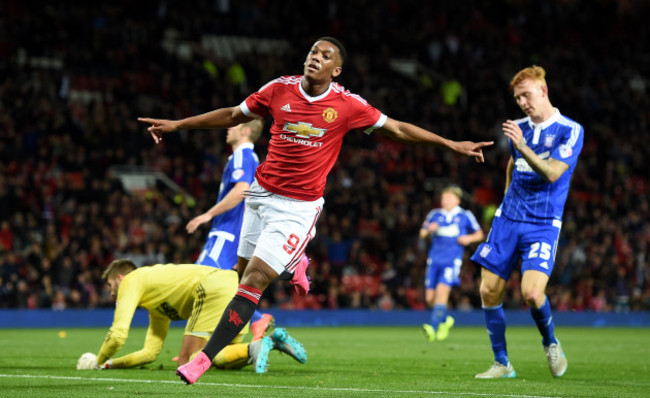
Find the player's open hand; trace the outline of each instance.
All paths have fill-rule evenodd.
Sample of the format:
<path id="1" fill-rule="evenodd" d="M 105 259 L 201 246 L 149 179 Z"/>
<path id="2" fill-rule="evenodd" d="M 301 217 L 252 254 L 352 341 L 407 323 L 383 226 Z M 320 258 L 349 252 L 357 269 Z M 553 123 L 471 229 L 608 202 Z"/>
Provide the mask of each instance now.
<path id="1" fill-rule="evenodd" d="M 523 137 L 523 132 L 517 124 L 511 120 L 508 120 L 502 124 L 502 126 L 504 133 L 512 142 L 515 149 L 519 150 L 522 146 L 526 145 L 525 139 Z"/>
<path id="2" fill-rule="evenodd" d="M 202 224 L 211 220 L 211 219 L 210 215 L 204 213 L 192 219 L 186 226 L 186 231 L 190 234 L 194 233 L 198 227 Z"/>
<path id="3" fill-rule="evenodd" d="M 466 156 L 474 157 L 477 163 L 484 163 L 484 158 L 482 148 L 493 145 L 494 141 L 484 142 L 477 142 L 479 143 L 468 141 L 455 142 L 456 146 L 454 148 L 455 151 Z"/>
<path id="4" fill-rule="evenodd" d="M 151 126 L 147 129 L 152 136 L 156 144 L 160 143 L 162 140 L 162 133 L 169 133 L 178 130 L 178 122 L 173 120 L 159 119 L 147 118 L 139 117 L 138 121 L 151 124 Z"/>

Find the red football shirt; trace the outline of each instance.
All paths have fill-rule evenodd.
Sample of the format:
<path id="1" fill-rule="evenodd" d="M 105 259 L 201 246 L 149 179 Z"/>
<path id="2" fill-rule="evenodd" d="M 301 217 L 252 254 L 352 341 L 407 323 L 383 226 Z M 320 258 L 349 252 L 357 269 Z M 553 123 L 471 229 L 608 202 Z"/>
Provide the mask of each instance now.
<path id="1" fill-rule="evenodd" d="M 344 134 L 353 129 L 370 129 L 382 127 L 387 117 L 359 96 L 351 93 L 338 84 L 333 82 L 326 92 L 316 97 L 309 96 L 302 88 L 300 84 L 302 76 L 284 76 L 269 82 L 257 92 L 249 96 L 240 106 L 245 115 L 255 114 L 264 117 L 271 115 L 274 121 L 270 130 L 271 136 L 266 159 L 257 169 L 256 178 L 260 185 L 269 191 L 281 195 L 302 200 L 315 200 L 323 196 L 327 175 L 333 166 L 340 151 Z"/>

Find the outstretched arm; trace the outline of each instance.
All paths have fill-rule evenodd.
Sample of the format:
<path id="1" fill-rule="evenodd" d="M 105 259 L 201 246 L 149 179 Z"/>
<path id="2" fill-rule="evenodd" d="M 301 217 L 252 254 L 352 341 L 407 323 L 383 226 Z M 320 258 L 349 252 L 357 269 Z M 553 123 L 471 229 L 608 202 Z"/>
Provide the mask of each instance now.
<path id="1" fill-rule="evenodd" d="M 138 121 L 151 124 L 148 130 L 151 134 L 155 142 L 158 143 L 162 140 L 162 134 L 172 132 L 183 129 L 203 129 L 226 128 L 250 121 L 253 118 L 243 114 L 239 106 L 222 108 L 205 113 L 178 120 L 172 120 L 148 118 L 144 117 L 138 118 Z"/>
<path id="2" fill-rule="evenodd" d="M 492 141 L 486 142 L 456 141 L 450 140 L 435 134 L 412 124 L 388 118 L 383 126 L 375 131 L 377 131 L 397 141 L 404 142 L 420 142 L 452 150 L 462 155 L 474 157 L 477 162 L 484 162 L 482 148 L 492 145 Z"/>

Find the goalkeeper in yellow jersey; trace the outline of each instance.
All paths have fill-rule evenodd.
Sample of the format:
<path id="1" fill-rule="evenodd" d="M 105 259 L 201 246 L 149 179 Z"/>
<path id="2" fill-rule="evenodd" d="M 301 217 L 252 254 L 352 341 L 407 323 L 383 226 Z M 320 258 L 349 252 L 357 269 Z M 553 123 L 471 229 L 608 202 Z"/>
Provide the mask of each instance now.
<path id="1" fill-rule="evenodd" d="M 172 320 L 187 320 L 182 344 L 178 359 L 178 365 L 186 364 L 193 355 L 204 347 L 227 306 L 237 292 L 239 282 L 236 271 L 219 269 L 192 264 L 161 264 L 138 268 L 129 260 L 114 260 L 101 276 L 110 288 L 112 296 L 116 299 L 113 323 L 98 354 L 88 353 L 82 355 L 78 360 L 77 369 L 129 368 L 153 362 L 160 353 Z M 301 363 L 306 363 L 307 356 L 303 346 L 282 328 L 276 328 L 271 335 L 251 343 L 243 343 L 243 336 L 249 331 L 247 326 L 214 358 L 213 363 L 217 368 L 234 369 L 253 364 L 257 373 L 266 373 L 269 353 L 273 348 L 288 354 Z M 139 350 L 117 358 L 113 358 L 126 341 L 133 316 L 137 306 L 146 309 L 149 314 L 149 324 L 143 348 Z M 243 322 L 236 313 L 230 313 L 230 322 L 237 323 Z"/>

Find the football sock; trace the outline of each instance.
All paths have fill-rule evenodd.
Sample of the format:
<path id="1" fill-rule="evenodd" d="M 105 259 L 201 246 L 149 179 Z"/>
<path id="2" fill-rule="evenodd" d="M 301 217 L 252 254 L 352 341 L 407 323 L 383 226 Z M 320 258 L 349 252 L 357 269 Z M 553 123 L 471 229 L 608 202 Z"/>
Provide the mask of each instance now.
<path id="1" fill-rule="evenodd" d="M 447 305 L 441 304 L 436 304 L 433 308 L 431 319 L 431 325 L 436 332 L 440 323 L 445 322 L 447 315 Z"/>
<path id="2" fill-rule="evenodd" d="M 261 294 L 260 290 L 244 285 L 240 284 L 237 292 L 235 296 L 227 306 L 217 326 L 203 350 L 210 360 L 214 359 L 216 355 L 234 339 L 250 320 L 257 306 Z"/>
<path id="3" fill-rule="evenodd" d="M 253 315 L 250 321 L 252 323 L 253 323 L 261 319 L 263 314 L 260 312 L 256 310 L 257 311 L 254 311 Z"/>
<path id="4" fill-rule="evenodd" d="M 238 344 L 231 344 L 227 346 L 217 354 L 212 363 L 218 368 L 223 369 L 236 369 L 245 366 L 249 359 L 249 343 L 240 343 Z"/>
<path id="5" fill-rule="evenodd" d="M 502 304 L 497 305 L 499 306 L 489 307 L 483 307 L 486 324 L 488 332 L 491 342 L 492 348 L 496 361 L 506 366 L 508 365 L 509 361 L 507 354 L 506 340 L 505 338 L 506 322 L 505 315 Z"/>
<path id="6" fill-rule="evenodd" d="M 549 346 L 550 344 L 557 343 L 557 341 L 554 335 L 554 325 L 551 312 L 551 308 L 550 303 L 547 297 L 545 297 L 545 301 L 543 305 L 538 309 L 530 308 L 530 312 L 542 336 L 542 342 L 544 346 Z"/>

